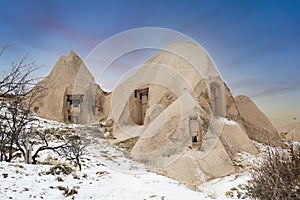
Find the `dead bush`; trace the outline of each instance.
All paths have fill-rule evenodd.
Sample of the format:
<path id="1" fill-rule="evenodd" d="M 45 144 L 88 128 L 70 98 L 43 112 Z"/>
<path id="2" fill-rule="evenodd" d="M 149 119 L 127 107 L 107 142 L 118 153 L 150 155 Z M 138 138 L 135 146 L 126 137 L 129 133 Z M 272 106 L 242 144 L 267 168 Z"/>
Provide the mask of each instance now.
<path id="1" fill-rule="evenodd" d="M 78 192 L 74 186 L 72 189 L 67 188 L 69 187 L 61 186 L 57 186 L 57 187 L 59 190 L 64 191 L 64 196 L 66 197 L 71 196 L 77 194 L 78 194 Z"/>
<path id="2" fill-rule="evenodd" d="M 73 169 L 65 164 L 58 164 L 55 166 L 50 168 L 49 172 L 45 173 L 47 174 L 58 175 L 65 174 L 63 175 L 68 175 L 72 173 L 73 171 Z"/>
<path id="3" fill-rule="evenodd" d="M 69 190 L 69 188 L 64 186 L 57 186 L 57 187 L 59 190 L 64 191 L 64 194 L 67 194 Z"/>
<path id="4" fill-rule="evenodd" d="M 247 187 L 247 191 L 249 192 L 249 196 L 255 199 L 289 200 L 296 199 L 300 199 L 300 145 L 294 145 L 289 145 L 288 149 L 282 150 L 271 148 L 268 149 L 268 154 L 262 163 L 256 168 L 252 172 L 252 180 Z"/>
<path id="5" fill-rule="evenodd" d="M 64 180 L 62 177 L 58 176 L 57 179 L 58 182 L 63 182 Z"/>

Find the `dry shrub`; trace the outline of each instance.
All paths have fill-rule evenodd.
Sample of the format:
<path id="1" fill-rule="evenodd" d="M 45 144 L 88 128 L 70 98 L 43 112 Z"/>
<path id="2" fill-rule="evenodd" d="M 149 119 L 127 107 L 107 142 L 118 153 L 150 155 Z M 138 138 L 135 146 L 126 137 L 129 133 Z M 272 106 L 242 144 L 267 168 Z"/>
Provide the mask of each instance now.
<path id="1" fill-rule="evenodd" d="M 70 189 L 66 186 L 57 186 L 58 189 L 62 191 L 64 191 L 64 196 L 66 197 L 71 196 L 77 194 L 78 194 L 78 192 L 74 186 L 72 189 Z"/>
<path id="2" fill-rule="evenodd" d="M 247 188 L 250 197 L 254 199 L 260 199 L 285 200 L 300 199 L 300 145 L 295 145 L 291 145 L 285 150 L 274 149 L 268 148 L 268 155 L 259 167 L 255 168 L 252 172 L 252 177 L 253 179 L 250 184 Z"/>
<path id="3" fill-rule="evenodd" d="M 59 164 L 55 165 L 53 168 L 52 166 L 48 172 L 45 173 L 47 174 L 58 175 L 65 174 L 63 175 L 68 175 L 72 173 L 73 171 L 73 169 L 65 164 Z"/>

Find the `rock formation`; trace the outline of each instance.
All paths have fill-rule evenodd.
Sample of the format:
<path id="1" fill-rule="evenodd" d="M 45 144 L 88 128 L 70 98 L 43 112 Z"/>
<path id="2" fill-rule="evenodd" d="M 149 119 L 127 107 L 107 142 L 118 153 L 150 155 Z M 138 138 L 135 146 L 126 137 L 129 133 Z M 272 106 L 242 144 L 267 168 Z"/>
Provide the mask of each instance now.
<path id="1" fill-rule="evenodd" d="M 274 127 L 270 121 L 264 114 L 252 101 L 249 97 L 245 96 L 237 96 L 234 100 L 237 107 L 238 112 L 238 116 L 237 117 L 240 121 L 240 122 L 244 127 L 250 139 L 263 143 L 272 145 L 277 146 L 282 146 L 283 144 L 279 135 L 277 131 Z"/>
<path id="2" fill-rule="evenodd" d="M 96 84 L 94 79 L 79 56 L 77 56 L 72 50 L 68 56 L 62 56 L 57 62 L 49 75 L 39 83 L 36 85 L 45 88 L 43 96 L 35 105 L 35 110 L 39 116 L 45 118 L 63 122 L 68 122 L 81 123 L 97 121 L 97 119 L 103 116 L 105 112 L 103 106 L 105 99 L 105 95 L 101 88 Z"/>
<path id="3" fill-rule="evenodd" d="M 144 64 L 135 74 L 124 81 L 112 93 L 112 116 L 116 122 L 114 134 L 117 142 L 133 137 L 139 137 L 131 150 L 131 157 L 145 163 L 168 176 L 191 185 L 198 184 L 208 179 L 227 175 L 232 173 L 236 170 L 232 161 L 239 150 L 254 154 L 259 153 L 241 125 L 235 122 L 227 122 L 226 116 L 230 119 L 239 119 L 238 107 L 230 91 L 217 72 L 212 61 L 204 49 L 193 43 L 180 42 L 171 44 L 164 50 L 155 55 Z"/>
<path id="4" fill-rule="evenodd" d="M 291 141 L 296 141 L 300 142 L 300 122 L 298 121 L 295 122 L 279 126 L 277 129 L 280 134 L 283 138 L 284 139 Z"/>
<path id="5" fill-rule="evenodd" d="M 109 138 L 112 143 L 121 144 L 126 147 L 131 157 L 168 176 L 192 186 L 196 186 L 208 179 L 224 176 L 235 172 L 234 160 L 238 152 L 242 151 L 257 155 L 258 151 L 251 140 L 279 146 L 283 144 L 276 130 L 268 119 L 247 96 L 233 97 L 229 89 L 220 76 L 207 52 L 199 45 L 188 42 L 177 42 L 169 45 L 150 59 L 134 74 L 118 85 L 112 93 L 108 95 L 102 91 L 80 58 L 72 51 L 69 56 L 61 57 L 50 74 L 38 84 L 46 88 L 45 97 L 41 98 L 35 109 L 39 116 L 58 121 L 88 123 L 95 122 L 107 118 L 107 122 L 101 121 L 101 129 L 106 132 L 110 132 Z"/>

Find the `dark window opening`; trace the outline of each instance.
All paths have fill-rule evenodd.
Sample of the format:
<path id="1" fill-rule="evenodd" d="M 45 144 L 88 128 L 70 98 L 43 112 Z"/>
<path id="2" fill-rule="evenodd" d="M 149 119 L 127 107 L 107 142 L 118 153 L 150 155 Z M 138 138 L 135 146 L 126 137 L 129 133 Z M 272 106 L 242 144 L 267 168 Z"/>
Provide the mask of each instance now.
<path id="1" fill-rule="evenodd" d="M 192 142 L 194 143 L 198 142 L 197 136 L 192 136 Z"/>

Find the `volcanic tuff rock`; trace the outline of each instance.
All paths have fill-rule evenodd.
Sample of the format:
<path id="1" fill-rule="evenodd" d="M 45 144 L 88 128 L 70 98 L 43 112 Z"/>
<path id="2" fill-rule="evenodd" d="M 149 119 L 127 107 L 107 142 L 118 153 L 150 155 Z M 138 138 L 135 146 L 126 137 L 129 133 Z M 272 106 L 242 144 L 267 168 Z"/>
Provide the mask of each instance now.
<path id="1" fill-rule="evenodd" d="M 137 128 L 130 129 L 130 133 L 141 131 L 140 137 L 132 148 L 131 156 L 136 159 L 147 163 L 161 170 L 168 176 L 191 185 L 200 183 L 207 179 L 223 176 L 233 173 L 235 169 L 232 161 L 237 151 L 245 151 L 254 154 L 259 153 L 245 132 L 237 122 L 233 125 L 225 125 L 223 130 L 222 118 L 228 115 L 233 119 L 238 118 L 239 114 L 233 97 L 229 89 L 220 77 L 213 65 L 212 61 L 203 48 L 193 43 L 185 42 L 179 42 L 168 45 L 165 50 L 158 53 L 151 58 L 133 75 L 120 84 L 113 92 L 112 97 L 120 103 L 113 108 L 117 111 L 116 120 L 124 131 L 129 126 Z M 198 139 L 203 143 L 200 150 L 189 150 L 189 147 L 193 146 L 189 123 L 192 116 L 197 116 L 199 120 Z M 147 104 L 144 120 L 138 120 L 138 124 L 145 126 L 143 130 L 134 123 L 137 111 L 135 107 L 136 103 L 139 98 Z M 219 101 L 213 106 L 213 92 L 214 86 L 220 92 L 216 95 Z M 117 140 L 123 137 L 120 129 L 116 128 L 115 136 Z M 120 101 L 122 97 L 130 101 Z M 146 98 L 140 98 L 145 94 Z M 215 134 L 221 134 L 220 138 Z"/>
<path id="2" fill-rule="evenodd" d="M 270 121 L 266 116 L 253 102 L 249 97 L 241 95 L 234 98 L 238 111 L 238 115 L 237 117 L 240 121 L 246 130 L 246 132 L 248 135 L 250 139 L 263 143 L 277 146 L 281 146 L 284 144 L 283 143 L 277 131 L 274 127 Z"/>
<path id="3" fill-rule="evenodd" d="M 64 111 L 66 104 L 65 98 L 69 87 L 72 94 L 76 95 L 80 92 L 83 96 L 82 109 L 83 123 L 95 122 L 107 117 L 114 121 L 112 132 L 112 143 L 121 142 L 133 138 L 137 142 L 130 145 L 130 155 L 135 159 L 146 162 L 157 170 L 162 171 L 168 176 L 191 185 L 196 185 L 208 179 L 228 175 L 235 171 L 233 161 L 238 151 L 244 151 L 253 154 L 259 153 L 251 140 L 279 146 L 283 144 L 276 130 L 268 119 L 247 96 L 233 97 L 230 90 L 220 77 L 210 57 L 202 47 L 190 42 L 177 42 L 171 44 L 148 60 L 137 72 L 117 86 L 111 95 L 106 95 L 96 83 L 94 79 L 80 58 L 72 51 L 69 56 L 62 56 L 56 64 L 49 76 L 38 84 L 48 88 L 45 97 L 41 98 L 36 106 L 38 115 L 42 117 L 59 121 L 65 121 Z"/>
<path id="4" fill-rule="evenodd" d="M 35 105 L 35 109 L 40 117 L 54 120 L 63 122 L 65 119 L 63 110 L 65 105 L 65 95 L 67 88 L 74 93 L 88 93 L 84 95 L 91 97 L 88 99 L 89 103 L 84 102 L 86 106 L 82 113 L 86 113 L 84 117 L 86 121 L 91 121 L 94 116 L 90 116 L 92 104 L 97 104 L 95 97 L 96 95 L 98 101 L 104 101 L 104 94 L 100 87 L 96 84 L 94 78 L 89 71 L 79 56 L 77 56 L 72 50 L 68 56 L 62 56 L 57 62 L 49 75 L 36 85 L 45 88 L 43 96 Z"/>

